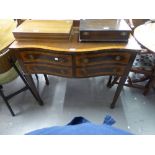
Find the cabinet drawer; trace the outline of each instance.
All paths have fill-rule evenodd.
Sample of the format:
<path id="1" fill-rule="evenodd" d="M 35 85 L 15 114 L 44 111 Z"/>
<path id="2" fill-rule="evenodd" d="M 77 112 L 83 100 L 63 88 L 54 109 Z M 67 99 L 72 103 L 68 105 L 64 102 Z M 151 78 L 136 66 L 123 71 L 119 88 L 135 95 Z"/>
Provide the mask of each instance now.
<path id="1" fill-rule="evenodd" d="M 56 75 L 66 77 L 72 77 L 72 69 L 68 67 L 61 67 L 52 65 L 48 65 L 32 64 L 25 64 L 24 67 L 26 72 L 30 74 L 40 74 L 38 73 L 42 74 L 45 73 L 43 74 Z"/>
<path id="2" fill-rule="evenodd" d="M 23 51 L 19 53 L 20 58 L 25 62 L 31 62 L 35 63 L 36 62 L 50 64 L 48 65 L 52 64 L 59 65 L 67 66 L 71 66 L 72 62 L 72 58 L 71 55 L 60 54 L 56 54 L 48 52 L 31 51 L 30 51 Z"/>
<path id="3" fill-rule="evenodd" d="M 131 54 L 123 52 L 105 52 L 107 53 L 93 54 L 85 54 L 81 55 L 83 54 L 77 56 L 76 59 L 76 65 L 79 66 L 87 66 L 91 65 L 104 64 L 128 64 L 130 57 Z"/>
<path id="4" fill-rule="evenodd" d="M 107 65 L 109 66 L 104 65 L 106 66 L 93 67 L 77 68 L 76 71 L 76 76 L 79 77 L 89 77 L 94 76 L 109 75 L 123 75 L 125 68 L 124 66 L 117 66 Z"/>

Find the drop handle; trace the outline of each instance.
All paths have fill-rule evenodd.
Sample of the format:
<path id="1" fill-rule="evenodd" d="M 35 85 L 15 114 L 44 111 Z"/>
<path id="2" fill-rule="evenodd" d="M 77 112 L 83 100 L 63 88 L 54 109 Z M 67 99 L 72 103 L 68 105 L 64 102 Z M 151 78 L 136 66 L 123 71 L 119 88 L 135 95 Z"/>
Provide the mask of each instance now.
<path id="1" fill-rule="evenodd" d="M 89 32 L 83 32 L 84 37 L 85 36 L 88 36 L 89 34 Z"/>
<path id="2" fill-rule="evenodd" d="M 54 61 L 58 62 L 56 61 L 59 61 L 59 59 L 60 58 L 56 57 L 55 56 Z"/>
<path id="3" fill-rule="evenodd" d="M 53 62 L 59 62 L 60 61 L 58 57 L 55 57 L 50 60 Z"/>
<path id="4" fill-rule="evenodd" d="M 86 58 L 84 59 L 83 60 L 84 63 L 88 63 L 90 61 Z"/>
<path id="5" fill-rule="evenodd" d="M 63 58 L 55 57 L 54 58 L 53 57 L 51 61 L 58 62 L 65 62 L 65 60 Z"/>
<path id="6" fill-rule="evenodd" d="M 120 61 L 121 60 L 121 56 L 117 56 L 116 55 L 115 60 Z"/>
<path id="7" fill-rule="evenodd" d="M 33 55 L 29 55 L 29 57 L 32 61 L 34 58 L 34 56 Z"/>
<path id="8" fill-rule="evenodd" d="M 125 32 L 121 32 L 121 36 L 126 36 L 128 34 Z"/>

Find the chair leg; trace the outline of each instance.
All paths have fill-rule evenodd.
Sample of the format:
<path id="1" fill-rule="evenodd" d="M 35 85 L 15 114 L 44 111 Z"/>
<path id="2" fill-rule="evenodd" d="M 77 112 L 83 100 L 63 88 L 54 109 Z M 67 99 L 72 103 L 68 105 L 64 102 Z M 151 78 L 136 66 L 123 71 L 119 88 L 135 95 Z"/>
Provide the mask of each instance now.
<path id="1" fill-rule="evenodd" d="M 46 80 L 46 85 L 49 85 L 49 81 L 47 76 L 48 75 L 44 74 L 45 82 Z"/>
<path id="2" fill-rule="evenodd" d="M 38 82 L 39 78 L 37 74 L 35 74 L 37 80 Z"/>
<path id="3" fill-rule="evenodd" d="M 107 86 L 110 88 L 115 84 L 116 84 L 116 83 L 120 77 L 118 76 L 114 76 L 114 79 L 112 81 L 112 75 L 109 79 Z"/>
<path id="4" fill-rule="evenodd" d="M 111 88 L 111 86 L 112 76 L 109 76 L 109 81 L 108 79 L 107 87 Z"/>
<path id="5" fill-rule="evenodd" d="M 7 100 L 3 92 L 2 87 L 1 85 L 0 88 L 0 94 L 2 97 L 4 101 L 10 112 L 12 116 L 15 116 L 15 114 L 12 109 Z"/>
<path id="6" fill-rule="evenodd" d="M 145 81 L 149 79 L 151 77 L 147 76 L 144 76 L 138 79 L 132 79 L 132 83 L 136 83 Z"/>
<path id="7" fill-rule="evenodd" d="M 128 76 L 127 83 L 128 85 L 132 87 L 133 85 L 133 84 L 132 80 L 130 76 Z"/>
<path id="8" fill-rule="evenodd" d="M 45 82 L 46 80 L 46 85 L 49 85 L 49 81 L 48 78 L 46 74 L 44 74 Z M 35 74 L 37 80 L 38 82 L 39 78 L 37 74 Z"/>
<path id="9" fill-rule="evenodd" d="M 152 77 L 145 86 L 143 94 L 145 97 L 147 95 L 153 85 L 154 79 L 153 77 Z"/>

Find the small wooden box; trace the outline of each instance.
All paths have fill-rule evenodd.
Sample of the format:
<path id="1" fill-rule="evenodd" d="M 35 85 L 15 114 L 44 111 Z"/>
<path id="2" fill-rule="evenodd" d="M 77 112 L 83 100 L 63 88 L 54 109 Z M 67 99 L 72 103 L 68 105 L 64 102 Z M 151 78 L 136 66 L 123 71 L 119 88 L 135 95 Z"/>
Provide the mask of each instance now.
<path id="1" fill-rule="evenodd" d="M 127 23 L 123 20 L 111 19 L 88 19 L 84 20 L 80 20 L 80 27 L 79 29 L 80 33 L 79 37 L 79 41 L 98 41 L 115 42 L 127 42 L 130 34 L 131 32 L 131 30 Z"/>
<path id="2" fill-rule="evenodd" d="M 48 40 L 68 40 L 70 36 L 71 31 L 73 23 L 73 21 L 71 20 L 27 20 L 25 21 L 13 31 L 14 36 L 16 40 L 27 40 L 31 39 L 31 40 L 35 39 Z"/>

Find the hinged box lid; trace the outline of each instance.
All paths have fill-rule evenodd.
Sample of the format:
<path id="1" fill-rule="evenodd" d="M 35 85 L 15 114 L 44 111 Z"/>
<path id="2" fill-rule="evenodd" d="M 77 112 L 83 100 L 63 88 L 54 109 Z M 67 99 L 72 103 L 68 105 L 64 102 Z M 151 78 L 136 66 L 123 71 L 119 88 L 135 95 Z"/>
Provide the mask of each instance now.
<path id="1" fill-rule="evenodd" d="M 15 40 L 32 39 L 69 39 L 69 38 L 71 31 L 73 23 L 73 21 L 71 20 L 27 20 L 25 21 L 13 31 L 14 37 L 17 39 Z"/>
<path id="2" fill-rule="evenodd" d="M 81 19 L 80 22 L 80 31 L 131 31 L 131 29 L 125 21 L 120 19 L 87 19 L 85 20 Z"/>

